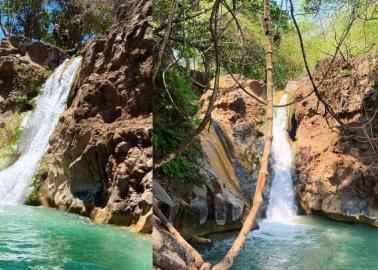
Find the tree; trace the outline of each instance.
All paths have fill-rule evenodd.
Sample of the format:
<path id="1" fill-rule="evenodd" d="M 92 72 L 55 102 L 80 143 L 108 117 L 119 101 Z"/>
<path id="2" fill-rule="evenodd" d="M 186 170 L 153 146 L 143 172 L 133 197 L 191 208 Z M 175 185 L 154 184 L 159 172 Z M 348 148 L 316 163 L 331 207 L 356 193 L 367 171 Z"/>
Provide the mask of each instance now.
<path id="1" fill-rule="evenodd" d="M 268 167 L 271 150 L 273 135 L 273 69 L 272 58 L 273 52 L 270 7 L 270 0 L 264 0 L 264 14 L 262 20 L 262 27 L 265 37 L 265 54 L 266 76 L 266 89 L 267 97 L 266 120 L 266 129 L 264 139 L 264 147 L 263 154 L 260 161 L 260 169 L 253 201 L 252 206 L 243 224 L 242 228 L 232 246 L 221 262 L 213 267 L 212 270 L 225 270 L 231 268 L 243 245 L 249 233 L 255 224 L 263 205 L 263 191 L 268 173 Z"/>
<path id="2" fill-rule="evenodd" d="M 47 3 L 43 0 L 8 0 L 6 1 L 1 1 L 1 7 L 0 7 L 3 11 L 3 13 L 6 17 L 5 23 L 5 27 L 9 29 L 9 34 L 22 34 L 30 38 L 41 39 L 48 28 L 48 15 L 46 7 Z"/>
<path id="3" fill-rule="evenodd" d="M 62 31 L 69 30 L 71 42 L 72 44 L 85 42 L 89 38 L 102 34 L 111 24 L 113 20 L 115 12 L 115 4 L 116 0 L 111 1 L 97 0 L 79 0 L 75 1 L 71 0 L 0 0 L 0 10 L 3 10 L 4 28 L 12 35 L 23 35 L 28 38 L 40 40 L 53 41 L 51 33 L 54 24 L 59 24 Z"/>

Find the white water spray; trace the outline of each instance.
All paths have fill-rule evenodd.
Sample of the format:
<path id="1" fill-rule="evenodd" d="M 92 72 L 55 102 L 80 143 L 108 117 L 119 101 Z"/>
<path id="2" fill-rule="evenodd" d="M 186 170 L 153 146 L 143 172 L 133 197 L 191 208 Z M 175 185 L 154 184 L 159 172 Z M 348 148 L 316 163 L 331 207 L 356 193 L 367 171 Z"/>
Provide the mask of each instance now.
<path id="1" fill-rule="evenodd" d="M 81 57 L 77 57 L 70 61 L 67 60 L 57 68 L 44 84 L 41 90 L 41 94 L 36 98 L 36 106 L 33 112 L 24 119 L 22 125 L 22 134 L 20 140 L 19 151 L 20 155 L 16 161 L 8 168 L 0 172 L 0 201 L 11 203 L 23 203 L 27 195 L 31 182 L 48 147 L 49 138 L 53 131 L 58 121 L 61 114 L 64 110 L 68 98 L 69 92 L 75 79 L 75 75 L 81 63 Z"/>
<path id="2" fill-rule="evenodd" d="M 267 220 L 277 222 L 275 221 L 284 222 L 289 220 L 296 215 L 297 211 L 293 189 L 292 178 L 292 154 L 291 147 L 288 141 L 287 126 L 288 128 L 288 112 L 287 107 L 280 107 L 276 109 L 273 121 L 273 140 L 272 144 L 273 178 L 270 193 L 269 205 L 267 213 Z M 280 105 L 286 104 L 288 99 L 287 94 L 284 94 L 280 101 Z"/>

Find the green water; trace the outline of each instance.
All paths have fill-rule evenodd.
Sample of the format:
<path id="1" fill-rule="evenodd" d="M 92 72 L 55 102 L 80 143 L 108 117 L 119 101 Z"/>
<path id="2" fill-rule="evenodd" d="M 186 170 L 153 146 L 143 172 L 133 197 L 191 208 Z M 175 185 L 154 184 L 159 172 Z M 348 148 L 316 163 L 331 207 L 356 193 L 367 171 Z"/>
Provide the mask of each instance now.
<path id="1" fill-rule="evenodd" d="M 152 245 L 150 236 L 134 234 L 113 226 L 97 225 L 92 224 L 77 216 L 61 213 L 53 209 L 47 209 L 19 206 L 0 205 L 0 270 L 32 269 L 39 270 L 94 270 L 98 269 L 127 270 L 150 270 L 152 263 Z"/>
<path id="2" fill-rule="evenodd" d="M 263 222 L 260 226 L 259 230 L 251 232 L 244 247 L 232 269 L 245 270 L 279 270 L 348 270 L 374 270 L 378 269 L 378 229 L 362 225 L 341 223 L 328 220 L 317 217 L 298 217 L 289 224 Z M 214 263 L 220 260 L 230 248 L 233 237 L 217 241 L 211 246 L 201 249 L 204 258 Z"/>

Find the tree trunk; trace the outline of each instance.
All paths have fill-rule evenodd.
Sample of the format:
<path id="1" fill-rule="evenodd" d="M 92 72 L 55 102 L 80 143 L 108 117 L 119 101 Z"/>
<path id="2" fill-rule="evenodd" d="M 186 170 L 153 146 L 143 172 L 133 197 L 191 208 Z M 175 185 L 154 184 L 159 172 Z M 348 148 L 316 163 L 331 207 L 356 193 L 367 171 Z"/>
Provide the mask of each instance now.
<path id="1" fill-rule="evenodd" d="M 201 132 L 211 120 L 211 115 L 217 96 L 219 85 L 219 81 L 221 69 L 221 59 L 219 46 L 218 21 L 218 16 L 220 4 L 221 0 L 216 0 L 213 6 L 212 11 L 210 22 L 210 29 L 212 36 L 214 46 L 216 62 L 215 76 L 214 83 L 214 87 L 213 92 L 208 105 L 207 110 L 204 117 L 201 122 L 196 129 L 177 149 L 167 156 L 159 160 L 154 159 L 154 170 L 169 162 L 175 158 L 179 155 L 186 151 L 186 150 L 194 140 Z"/>
<path id="2" fill-rule="evenodd" d="M 154 82 L 160 69 L 165 49 L 169 41 L 171 33 L 172 25 L 173 18 L 176 12 L 177 7 L 178 3 L 178 0 L 172 0 L 171 5 L 171 7 L 168 19 L 167 26 L 160 49 L 158 53 L 157 60 L 156 60 L 153 74 L 153 78 L 152 78 Z"/>
<path id="3" fill-rule="evenodd" d="M 233 264 L 235 259 L 239 253 L 249 233 L 255 224 L 261 210 L 263 203 L 263 191 L 268 173 L 268 166 L 273 136 L 272 137 L 273 117 L 273 83 L 272 60 L 272 40 L 271 29 L 270 6 L 270 0 L 264 0 L 264 15 L 262 21 L 262 26 L 265 36 L 265 50 L 266 72 L 267 109 L 266 114 L 267 115 L 266 128 L 265 141 L 263 155 L 261 159 L 261 165 L 252 207 L 248 214 L 248 215 L 239 234 L 228 253 L 219 264 L 215 265 L 212 269 L 215 270 L 225 270 L 230 268 Z"/>

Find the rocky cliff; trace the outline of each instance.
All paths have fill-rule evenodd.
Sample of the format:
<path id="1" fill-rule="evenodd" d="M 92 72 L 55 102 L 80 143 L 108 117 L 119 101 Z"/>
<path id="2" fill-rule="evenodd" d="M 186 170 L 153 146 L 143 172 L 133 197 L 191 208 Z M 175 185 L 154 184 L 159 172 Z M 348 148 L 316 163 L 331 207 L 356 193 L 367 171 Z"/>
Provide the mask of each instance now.
<path id="1" fill-rule="evenodd" d="M 151 217 L 152 213 L 152 149 L 151 145 L 152 127 L 152 84 L 151 80 L 152 58 L 152 38 L 151 17 L 152 1 L 147 0 L 141 1 L 135 0 L 124 3 L 118 7 L 115 22 L 105 34 L 89 42 L 82 51 L 83 59 L 78 85 L 72 94 L 67 109 L 61 117 L 57 127 L 50 139 L 50 147 L 38 174 L 37 187 L 39 200 L 51 206 L 67 211 L 77 213 L 91 217 L 95 222 L 131 226 L 137 231 L 150 233 L 152 229 Z"/>
<path id="2" fill-rule="evenodd" d="M 264 121 L 264 108 L 239 88 L 234 82 L 230 75 L 222 76 L 219 94 L 212 113 L 212 124 L 200 134 L 200 141 L 203 154 L 197 165 L 188 169 L 196 170 L 200 175 L 200 181 L 196 183 L 181 183 L 169 184 L 176 179 L 155 179 L 154 186 L 154 196 L 165 214 L 184 237 L 193 243 L 206 243 L 210 241 L 204 237 L 212 233 L 240 229 L 244 215 L 250 206 L 250 199 L 253 195 L 258 171 L 260 151 L 259 146 L 262 142 Z M 189 254 L 185 254 L 184 250 L 169 233 L 160 227 L 160 221 L 156 220 L 156 225 L 153 233 L 154 243 L 154 261 L 157 267 L 170 270 L 173 266 L 178 269 L 187 269 L 193 263 L 193 259 Z M 247 84 L 247 90 L 260 94 L 261 83 L 243 78 L 242 82 Z M 200 115 L 206 111 L 212 90 L 207 90 L 200 99 Z"/>
<path id="3" fill-rule="evenodd" d="M 337 220 L 367 223 L 378 226 L 378 123 L 377 111 L 378 103 L 378 54 L 367 58 L 355 60 L 348 64 L 340 60 L 336 61 L 332 67 L 329 75 L 320 88 L 321 94 L 333 109 L 338 117 L 349 127 L 339 128 L 339 124 L 328 114 L 326 116 L 324 107 L 314 95 L 302 102 L 296 107 L 293 131 L 296 135 L 296 146 L 297 150 L 296 167 L 298 175 L 297 192 L 300 204 L 306 212 L 322 214 Z M 303 96 L 313 90 L 307 76 L 298 81 L 296 88 L 299 96 Z M 314 73 L 315 78 L 318 83 L 328 69 L 329 61 L 324 61 L 318 65 Z M 362 125 L 362 128 L 355 128 Z"/>

